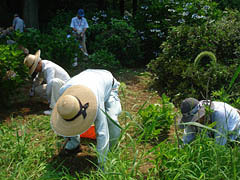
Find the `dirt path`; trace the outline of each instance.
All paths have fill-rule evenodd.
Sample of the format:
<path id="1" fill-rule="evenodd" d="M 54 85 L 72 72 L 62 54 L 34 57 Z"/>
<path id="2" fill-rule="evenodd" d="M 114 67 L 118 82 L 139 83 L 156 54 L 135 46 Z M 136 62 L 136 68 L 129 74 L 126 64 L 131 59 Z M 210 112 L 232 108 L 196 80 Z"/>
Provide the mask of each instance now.
<path id="1" fill-rule="evenodd" d="M 121 104 L 122 102 L 123 108 L 123 109 L 131 113 L 136 113 L 139 109 L 145 102 L 146 104 L 153 103 L 158 103 L 159 99 L 161 98 L 157 93 L 157 92 L 151 89 L 151 78 L 150 74 L 144 71 L 138 70 L 140 71 L 130 72 L 125 72 L 121 74 L 123 75 L 119 75 L 118 80 L 121 82 L 125 83 L 125 88 L 121 89 L 120 90 Z"/>

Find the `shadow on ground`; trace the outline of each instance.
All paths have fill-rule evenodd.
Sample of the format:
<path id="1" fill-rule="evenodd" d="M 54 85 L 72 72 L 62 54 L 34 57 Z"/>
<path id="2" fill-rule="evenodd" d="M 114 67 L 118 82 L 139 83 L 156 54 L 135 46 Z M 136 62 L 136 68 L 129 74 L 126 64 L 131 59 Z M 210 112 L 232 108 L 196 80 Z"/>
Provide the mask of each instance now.
<path id="1" fill-rule="evenodd" d="M 68 154 L 62 149 L 58 152 L 50 159 L 49 158 L 49 163 L 47 167 L 47 172 L 39 179 L 43 179 L 48 178 L 51 176 L 56 178 L 56 176 L 63 177 L 63 172 L 72 176 L 75 177 L 79 174 L 86 173 L 84 174 L 89 174 L 91 170 L 92 171 L 98 170 L 97 169 L 97 156 L 89 146 L 89 145 L 81 143 L 80 148 L 73 153 Z M 95 143 L 97 142 L 94 140 L 90 140 Z M 89 139 L 86 140 L 89 141 Z"/>
<path id="2" fill-rule="evenodd" d="M 43 101 L 37 98 L 27 98 L 29 99 L 20 102 L 12 103 L 11 104 L 9 107 L 5 107 L 1 108 L 0 117 L 0 122 L 4 121 L 8 121 L 12 118 L 10 117 L 24 116 L 33 114 L 36 115 L 43 115 L 43 111 L 49 109 L 49 106 L 47 101 Z"/>

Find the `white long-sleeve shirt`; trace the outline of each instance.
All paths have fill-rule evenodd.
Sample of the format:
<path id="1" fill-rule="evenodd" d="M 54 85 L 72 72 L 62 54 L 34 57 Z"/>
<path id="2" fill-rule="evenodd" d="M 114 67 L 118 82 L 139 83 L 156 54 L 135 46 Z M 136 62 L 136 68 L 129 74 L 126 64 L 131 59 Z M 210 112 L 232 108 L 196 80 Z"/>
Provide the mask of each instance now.
<path id="1" fill-rule="evenodd" d="M 73 17 L 71 21 L 70 27 L 73 28 L 77 29 L 77 31 L 83 32 L 83 30 L 89 28 L 89 26 L 87 22 L 86 18 L 82 17 L 80 20 L 78 17 Z"/>
<path id="2" fill-rule="evenodd" d="M 235 140 L 240 137 L 240 117 L 236 109 L 228 104 L 223 102 L 219 102 L 213 101 L 214 108 L 212 113 L 210 117 L 211 121 L 216 123 L 215 129 L 222 134 L 224 134 L 226 137 L 222 136 L 218 133 L 214 132 L 214 136 L 216 140 L 217 143 L 221 145 L 225 145 L 227 141 L 227 136 L 230 140 Z M 194 140 L 197 132 L 196 133 L 197 128 L 192 126 L 188 126 L 184 129 L 184 133 L 183 140 L 184 144 L 189 143 L 193 140 Z"/>
<path id="3" fill-rule="evenodd" d="M 107 101 L 109 100 L 110 94 L 113 99 L 111 99 L 111 101 L 115 98 L 116 101 L 119 101 L 117 91 L 117 89 L 120 83 L 117 81 L 109 71 L 104 70 L 88 69 L 73 77 L 67 82 L 62 87 L 59 92 L 60 96 L 70 87 L 74 85 L 83 85 L 91 89 L 96 96 L 97 100 L 97 108 L 98 106 L 97 115 L 95 121 L 95 129 L 97 137 L 97 151 L 101 154 L 99 155 L 103 157 L 106 155 L 109 148 L 109 132 L 107 119 L 106 115 L 102 112 L 102 109 L 105 113 L 106 108 L 105 106 Z M 112 107 L 113 109 L 114 107 L 114 113 L 118 114 L 121 112 L 121 108 L 120 103 L 116 103 L 116 106 Z"/>
<path id="4" fill-rule="evenodd" d="M 49 96 L 48 94 L 52 91 L 49 89 L 51 86 L 50 84 L 53 79 L 56 78 L 63 80 L 65 82 L 69 80 L 70 78 L 69 74 L 61 67 L 58 65 L 50 61 L 46 60 L 42 60 L 42 70 L 36 77 L 33 81 L 33 87 L 35 87 L 41 84 L 43 81 L 46 82 L 47 86 L 47 91 L 46 89 L 47 96 Z"/>

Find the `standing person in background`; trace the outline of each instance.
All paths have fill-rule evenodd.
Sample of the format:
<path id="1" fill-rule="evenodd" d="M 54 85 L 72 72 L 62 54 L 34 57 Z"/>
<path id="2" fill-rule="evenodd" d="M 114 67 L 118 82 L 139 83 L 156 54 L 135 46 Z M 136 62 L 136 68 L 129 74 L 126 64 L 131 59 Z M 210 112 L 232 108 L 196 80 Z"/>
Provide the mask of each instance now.
<path id="1" fill-rule="evenodd" d="M 18 14 L 14 14 L 14 18 L 13 21 L 12 26 L 15 31 L 19 30 L 20 32 L 24 32 L 25 25 L 24 21 L 20 18 Z"/>
<path id="2" fill-rule="evenodd" d="M 87 29 L 88 27 L 89 29 L 88 23 L 85 17 L 84 11 L 83 9 L 79 9 L 77 13 L 77 16 L 72 18 L 70 26 L 72 29 L 73 36 L 75 36 L 77 40 L 78 40 L 80 44 L 79 47 L 83 52 L 85 56 L 89 56 L 88 55 L 86 47 L 86 37 L 85 33 Z M 77 66 L 77 57 L 75 57 L 74 61 L 75 61 L 73 65 L 74 67 Z"/>
<path id="3" fill-rule="evenodd" d="M 40 55 L 40 50 L 38 50 L 35 55 L 30 54 L 26 56 L 24 60 L 24 64 L 29 68 L 29 74 L 32 76 L 33 82 L 32 88 L 30 90 L 30 96 L 34 96 L 35 94 L 48 100 L 48 101 L 50 105 L 50 109 L 45 111 L 44 112 L 45 115 L 51 115 L 51 113 L 59 96 L 59 90 L 70 78 L 69 74 L 61 67 L 58 65 L 48 60 L 41 60 Z"/>

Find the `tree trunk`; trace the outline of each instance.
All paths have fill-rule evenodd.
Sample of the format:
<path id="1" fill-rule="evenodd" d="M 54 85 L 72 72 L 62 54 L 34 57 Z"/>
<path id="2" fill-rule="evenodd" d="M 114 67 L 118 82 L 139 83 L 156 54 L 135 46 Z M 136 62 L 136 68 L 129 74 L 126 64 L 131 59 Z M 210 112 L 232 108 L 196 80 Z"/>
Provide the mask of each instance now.
<path id="1" fill-rule="evenodd" d="M 24 21 L 26 25 L 27 28 L 31 28 L 31 27 L 35 28 L 39 28 L 38 17 L 38 0 L 24 0 Z"/>
<path id="2" fill-rule="evenodd" d="M 137 15 L 136 14 L 137 8 L 137 0 L 133 0 L 132 3 L 133 12 L 133 16 Z"/>
<path id="3" fill-rule="evenodd" d="M 105 0 L 98 0 L 98 9 L 100 10 L 104 10 L 105 8 Z"/>
<path id="4" fill-rule="evenodd" d="M 124 8 L 125 4 L 124 6 L 124 0 L 120 0 L 120 12 L 121 16 L 124 16 L 124 10 L 125 6 Z"/>

